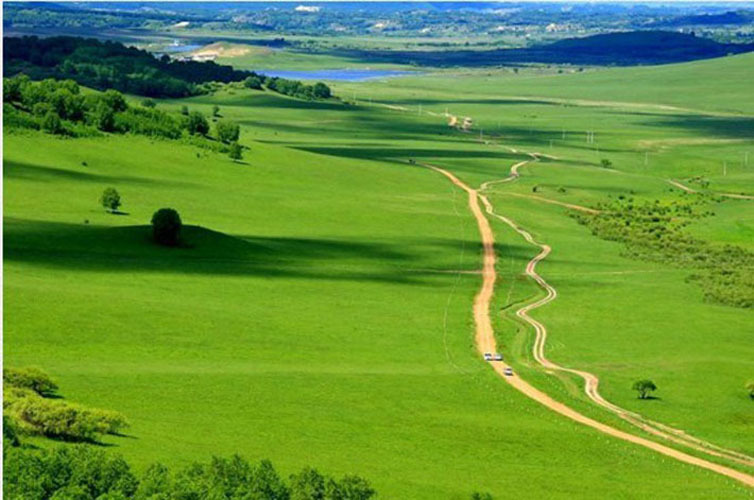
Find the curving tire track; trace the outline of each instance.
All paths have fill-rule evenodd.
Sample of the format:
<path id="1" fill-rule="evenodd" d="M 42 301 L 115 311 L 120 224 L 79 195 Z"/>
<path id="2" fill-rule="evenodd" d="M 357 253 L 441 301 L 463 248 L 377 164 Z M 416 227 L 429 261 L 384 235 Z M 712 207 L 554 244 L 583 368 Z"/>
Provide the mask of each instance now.
<path id="1" fill-rule="evenodd" d="M 482 285 L 474 300 L 473 309 L 475 324 L 475 342 L 479 353 L 497 351 L 489 310 L 496 280 L 494 241 L 492 229 L 479 204 L 480 199 L 487 213 L 504 221 L 531 243 L 540 247 L 542 251 L 527 264 L 526 272 L 546 291 L 546 296 L 519 309 L 516 314 L 537 330 L 534 351 L 535 358 L 544 366 L 554 370 L 561 370 L 580 375 L 586 382 L 585 391 L 593 401 L 618 414 L 631 423 L 630 418 L 637 420 L 634 424 L 656 435 L 677 443 L 723 458 L 734 456 L 751 457 L 714 447 L 690 444 L 682 438 L 670 435 L 637 418 L 641 418 L 606 401 L 597 391 L 599 379 L 592 374 L 562 367 L 548 360 L 543 353 L 546 339 L 546 327 L 529 316 L 528 312 L 557 298 L 557 291 L 536 273 L 536 264 L 548 256 L 551 250 L 549 246 L 537 243 L 531 235 L 509 219 L 496 213 L 488 199 L 464 183 L 447 170 L 432 165 L 420 163 L 418 164 L 433 170 L 445 176 L 455 185 L 467 192 L 470 210 L 476 219 L 481 236 L 483 249 Z M 590 418 L 557 401 L 517 376 L 505 376 L 505 369 L 510 367 L 505 362 L 491 362 L 491 366 L 509 384 L 529 397 L 566 417 L 604 433 L 658 452 L 680 461 L 701 467 L 736 480 L 750 487 L 754 487 L 754 476 L 686 453 L 653 441 L 631 434 Z M 704 442 L 691 438 L 696 442 Z M 517 169 L 522 164 L 516 164 Z"/>

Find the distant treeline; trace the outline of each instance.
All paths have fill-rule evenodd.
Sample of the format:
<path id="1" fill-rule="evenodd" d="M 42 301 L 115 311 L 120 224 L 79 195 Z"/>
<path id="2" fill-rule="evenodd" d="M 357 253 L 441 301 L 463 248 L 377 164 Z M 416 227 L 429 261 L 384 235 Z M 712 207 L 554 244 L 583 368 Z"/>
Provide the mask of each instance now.
<path id="1" fill-rule="evenodd" d="M 299 81 L 267 77 L 253 72 L 236 70 L 229 66 L 220 65 L 213 62 L 177 61 L 165 55 L 157 59 L 149 52 L 111 41 L 101 41 L 94 39 L 62 36 L 49 38 L 27 37 L 4 37 L 4 77 L 24 73 L 34 80 L 52 78 L 73 80 L 85 86 L 100 90 L 113 89 L 123 92 L 150 97 L 183 97 L 209 93 L 217 88 L 217 83 L 239 82 L 251 78 L 259 81 L 258 89 L 265 87 L 279 93 L 305 99 L 330 98 L 330 89 L 323 83 L 308 85 Z"/>

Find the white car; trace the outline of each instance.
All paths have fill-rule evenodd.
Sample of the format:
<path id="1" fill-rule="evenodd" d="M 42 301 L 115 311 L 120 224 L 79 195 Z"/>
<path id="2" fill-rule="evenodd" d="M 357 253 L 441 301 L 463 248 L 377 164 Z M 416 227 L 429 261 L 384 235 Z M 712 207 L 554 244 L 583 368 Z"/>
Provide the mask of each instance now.
<path id="1" fill-rule="evenodd" d="M 505 376 L 513 376 L 513 372 L 512 368 L 508 367 L 509 368 L 505 368 L 504 372 Z"/>
<path id="2" fill-rule="evenodd" d="M 483 355 L 484 360 L 486 361 L 490 361 L 494 358 L 493 357 L 492 353 L 486 352 Z"/>
<path id="3" fill-rule="evenodd" d="M 503 361 L 503 355 L 499 353 L 494 353 L 492 359 L 495 361 Z"/>

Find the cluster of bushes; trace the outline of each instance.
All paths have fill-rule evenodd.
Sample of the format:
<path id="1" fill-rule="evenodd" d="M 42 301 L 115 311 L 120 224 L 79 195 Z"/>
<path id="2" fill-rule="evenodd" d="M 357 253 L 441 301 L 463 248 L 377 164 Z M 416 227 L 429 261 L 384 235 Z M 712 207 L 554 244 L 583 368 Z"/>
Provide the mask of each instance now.
<path id="1" fill-rule="evenodd" d="M 332 96 L 329 86 L 319 81 L 313 85 L 308 85 L 296 80 L 292 80 L 276 77 L 266 77 L 264 83 L 267 88 L 279 93 L 297 98 L 311 100 L 316 99 L 326 99 Z"/>
<path id="2" fill-rule="evenodd" d="M 195 463 L 173 473 L 164 465 L 154 464 L 138 476 L 123 459 L 84 445 L 61 447 L 51 450 L 39 450 L 10 445 L 4 447 L 3 494 L 6 499 L 40 500 L 55 499 L 98 500 L 117 500 L 130 499 L 147 500 L 170 499 L 192 500 L 207 499 L 312 500 L 368 500 L 376 494 L 366 480 L 357 476 L 347 475 L 338 480 L 320 473 L 316 470 L 308 467 L 284 480 L 267 459 L 253 465 L 237 455 L 227 459 L 214 457 L 209 463 Z"/>
<path id="3" fill-rule="evenodd" d="M 656 261 L 697 270 L 688 280 L 701 284 L 706 301 L 738 307 L 749 308 L 754 307 L 754 253 L 734 245 L 714 245 L 691 236 L 683 229 L 694 220 L 715 215 L 704 208 L 711 201 L 722 201 L 707 195 L 684 195 L 684 199 L 665 204 L 658 201 L 638 203 L 633 198 L 622 196 L 598 206 L 599 211 L 596 215 L 573 211 L 572 216 L 591 229 L 593 234 L 603 239 L 625 243 L 625 255 L 644 260 Z"/>
<path id="4" fill-rule="evenodd" d="M 57 386 L 46 373 L 34 368 L 4 368 L 3 373 L 3 405 L 4 415 L 12 429 L 20 433 L 41 435 L 58 439 L 80 441 L 95 441 L 102 434 L 116 434 L 129 425 L 123 414 L 114 411 L 90 408 L 67 402 L 55 396 Z"/>
<path id="5" fill-rule="evenodd" d="M 4 126 L 11 128 L 31 128 L 55 134 L 78 136 L 92 135 L 101 132 L 130 133 L 177 140 L 185 135 L 206 136 L 210 131 L 210 124 L 206 117 L 197 111 L 181 113 L 170 113 L 157 109 L 154 101 L 147 100 L 140 106 L 130 106 L 122 94 L 116 90 L 110 89 L 98 94 L 83 94 L 78 84 L 71 80 L 48 79 L 38 82 L 31 81 L 26 74 L 4 79 Z M 216 135 L 223 144 L 238 141 L 239 129 L 238 124 L 222 119 L 216 126 Z M 227 153 L 230 149 L 223 145 L 220 150 Z"/>

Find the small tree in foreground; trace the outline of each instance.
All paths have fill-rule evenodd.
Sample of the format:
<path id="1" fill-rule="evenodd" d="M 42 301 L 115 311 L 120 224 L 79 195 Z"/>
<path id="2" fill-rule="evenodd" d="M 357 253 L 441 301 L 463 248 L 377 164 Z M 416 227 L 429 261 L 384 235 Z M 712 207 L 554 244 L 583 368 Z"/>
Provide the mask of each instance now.
<path id="1" fill-rule="evenodd" d="M 647 379 L 637 381 L 633 384 L 632 389 L 638 392 L 638 399 L 647 399 L 652 391 L 656 391 L 657 387 L 652 380 Z"/>
<path id="2" fill-rule="evenodd" d="M 242 159 L 242 148 L 237 142 L 233 142 L 230 146 L 229 153 L 229 157 L 235 161 L 238 161 Z"/>
<path id="3" fill-rule="evenodd" d="M 115 212 L 121 205 L 121 199 L 119 194 L 115 188 L 109 187 L 103 191 L 101 196 L 100 201 L 103 207 L 111 212 Z"/>
<path id="4" fill-rule="evenodd" d="M 153 230 L 153 236 L 155 241 L 161 245 L 172 246 L 176 246 L 179 240 L 182 223 L 179 215 L 177 211 L 171 208 L 162 208 L 154 213 L 151 221 Z"/>

